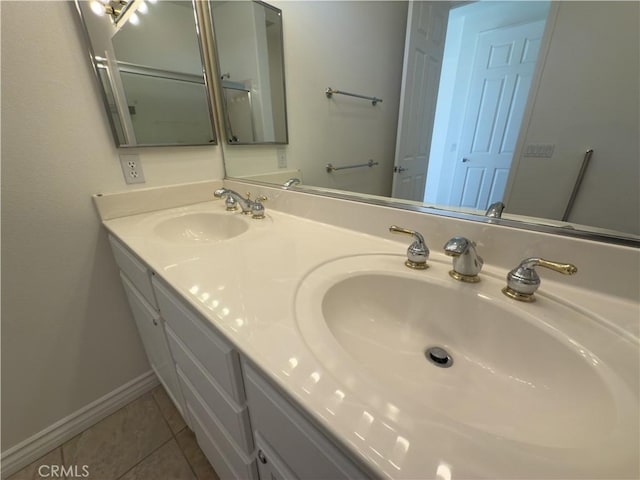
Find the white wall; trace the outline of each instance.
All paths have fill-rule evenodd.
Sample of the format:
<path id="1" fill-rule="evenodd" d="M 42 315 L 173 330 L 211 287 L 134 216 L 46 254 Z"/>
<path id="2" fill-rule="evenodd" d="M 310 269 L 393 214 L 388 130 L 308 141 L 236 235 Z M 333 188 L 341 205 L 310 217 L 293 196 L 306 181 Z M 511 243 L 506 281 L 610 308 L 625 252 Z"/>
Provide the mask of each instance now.
<path id="1" fill-rule="evenodd" d="M 225 149 L 228 175 L 238 176 L 277 171 L 276 149 L 285 149 L 289 168 L 303 170 L 303 182 L 312 185 L 382 195 L 390 195 L 403 58 L 407 11 L 407 2 L 387 1 L 336 2 L 332 1 L 274 1 L 270 3 L 283 11 L 284 54 L 289 142 L 287 146 L 262 148 L 234 146 Z M 341 90 L 383 98 L 383 102 L 375 106 L 369 101 L 336 95 L 331 99 L 326 98 L 324 91 L 329 86 Z M 349 170 L 328 174 L 324 167 L 328 161 L 338 166 L 367 162 L 371 158 L 381 163 L 378 167 Z"/>
<path id="2" fill-rule="evenodd" d="M 143 373 L 149 369 L 131 317 L 106 238 L 92 206 L 90 194 L 136 188 L 125 185 L 103 107 L 72 8 L 68 2 L 2 2 L 1 14 L 2 52 L 2 419 L 2 447 L 4 451 Z M 223 171 L 220 147 L 183 147 L 139 150 L 147 183 L 144 187 L 223 178 Z"/>
<path id="3" fill-rule="evenodd" d="M 526 126 L 524 144 L 543 144 L 556 145 L 552 158 L 523 157 L 515 159 L 505 201 L 509 213 L 556 219 L 562 218 L 586 150 L 592 148 L 594 153 L 569 222 L 640 234 L 640 147 L 638 140 L 640 129 L 640 40 L 639 36 L 640 6 L 639 2 L 563 2 L 560 6 L 550 46 L 532 112 L 532 121 Z"/>

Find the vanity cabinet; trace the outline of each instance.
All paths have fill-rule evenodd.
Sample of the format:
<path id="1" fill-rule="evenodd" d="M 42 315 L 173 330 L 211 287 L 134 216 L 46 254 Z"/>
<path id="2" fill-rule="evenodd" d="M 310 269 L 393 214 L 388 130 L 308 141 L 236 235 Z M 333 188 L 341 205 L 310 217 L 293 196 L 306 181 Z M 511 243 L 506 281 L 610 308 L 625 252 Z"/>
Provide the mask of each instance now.
<path id="1" fill-rule="evenodd" d="M 121 278 L 146 352 L 153 369 L 196 436 L 199 445 L 221 479 L 266 480 L 291 479 L 356 479 L 369 477 L 307 419 L 253 366 L 241 356 L 231 343 L 165 282 L 151 272 L 146 265 L 115 238 L 110 236 L 114 256 L 121 271 Z"/>
<path id="2" fill-rule="evenodd" d="M 141 261 L 117 240 L 113 236 L 108 236 L 116 262 L 120 269 L 120 275 L 127 298 L 150 365 L 169 396 L 182 416 L 186 418 L 184 402 L 173 360 L 164 330 L 164 321 L 159 313 L 152 287 L 151 280 L 152 274 Z"/>

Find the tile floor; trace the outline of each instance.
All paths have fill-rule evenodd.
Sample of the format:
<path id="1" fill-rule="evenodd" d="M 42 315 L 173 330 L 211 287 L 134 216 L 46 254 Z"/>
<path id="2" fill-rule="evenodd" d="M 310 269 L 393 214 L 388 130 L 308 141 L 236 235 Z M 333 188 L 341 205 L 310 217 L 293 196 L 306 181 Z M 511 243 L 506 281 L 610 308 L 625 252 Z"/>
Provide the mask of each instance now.
<path id="1" fill-rule="evenodd" d="M 220 480 L 198 446 L 194 435 L 188 428 L 163 388 L 159 386 L 119 410 L 8 478 L 6 480 L 30 480 L 55 478 L 101 480 Z M 60 477 L 48 466 L 63 466 L 67 472 L 70 467 L 76 470 L 72 476 Z"/>

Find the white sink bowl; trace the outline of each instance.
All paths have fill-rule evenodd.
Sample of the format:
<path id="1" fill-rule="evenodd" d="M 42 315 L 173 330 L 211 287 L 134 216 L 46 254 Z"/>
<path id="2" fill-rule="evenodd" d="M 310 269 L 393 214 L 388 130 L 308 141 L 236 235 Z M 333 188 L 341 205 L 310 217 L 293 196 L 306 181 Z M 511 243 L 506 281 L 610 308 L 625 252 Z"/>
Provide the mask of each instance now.
<path id="1" fill-rule="evenodd" d="M 225 213 L 220 213 L 201 212 L 180 215 L 163 220 L 154 227 L 154 233 L 163 239 L 170 242 L 199 244 L 217 242 L 230 239 L 242 234 L 248 230 L 248 226 L 246 221 L 236 215 Z"/>
<path id="2" fill-rule="evenodd" d="M 540 291 L 537 302 L 526 304 L 508 298 L 500 292 L 505 280 L 483 275 L 479 284 L 462 283 L 448 277 L 449 264 L 433 262 L 427 271 L 413 271 L 405 267 L 401 255 L 364 255 L 344 258 L 322 265 L 308 274 L 299 286 L 295 301 L 296 321 L 305 340 L 320 362 L 337 378 L 375 406 L 392 405 L 397 415 L 446 419 L 458 431 L 462 428 L 515 442 L 546 448 L 577 448 L 604 442 L 603 453 L 609 448 L 638 448 L 637 345 L 606 324 L 559 300 L 553 300 Z M 425 349 L 436 346 L 445 349 L 454 362 L 449 368 L 443 368 L 426 359 Z"/>

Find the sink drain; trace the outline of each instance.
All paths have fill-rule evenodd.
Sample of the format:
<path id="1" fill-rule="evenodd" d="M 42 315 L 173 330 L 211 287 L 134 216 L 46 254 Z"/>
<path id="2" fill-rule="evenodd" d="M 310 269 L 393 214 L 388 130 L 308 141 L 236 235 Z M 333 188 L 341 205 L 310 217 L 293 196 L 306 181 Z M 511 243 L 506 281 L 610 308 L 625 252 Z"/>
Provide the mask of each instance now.
<path id="1" fill-rule="evenodd" d="M 453 358 L 449 355 L 447 351 L 442 348 L 438 347 L 429 347 L 425 352 L 425 356 L 430 362 L 438 367 L 443 368 L 447 368 L 453 365 Z"/>

